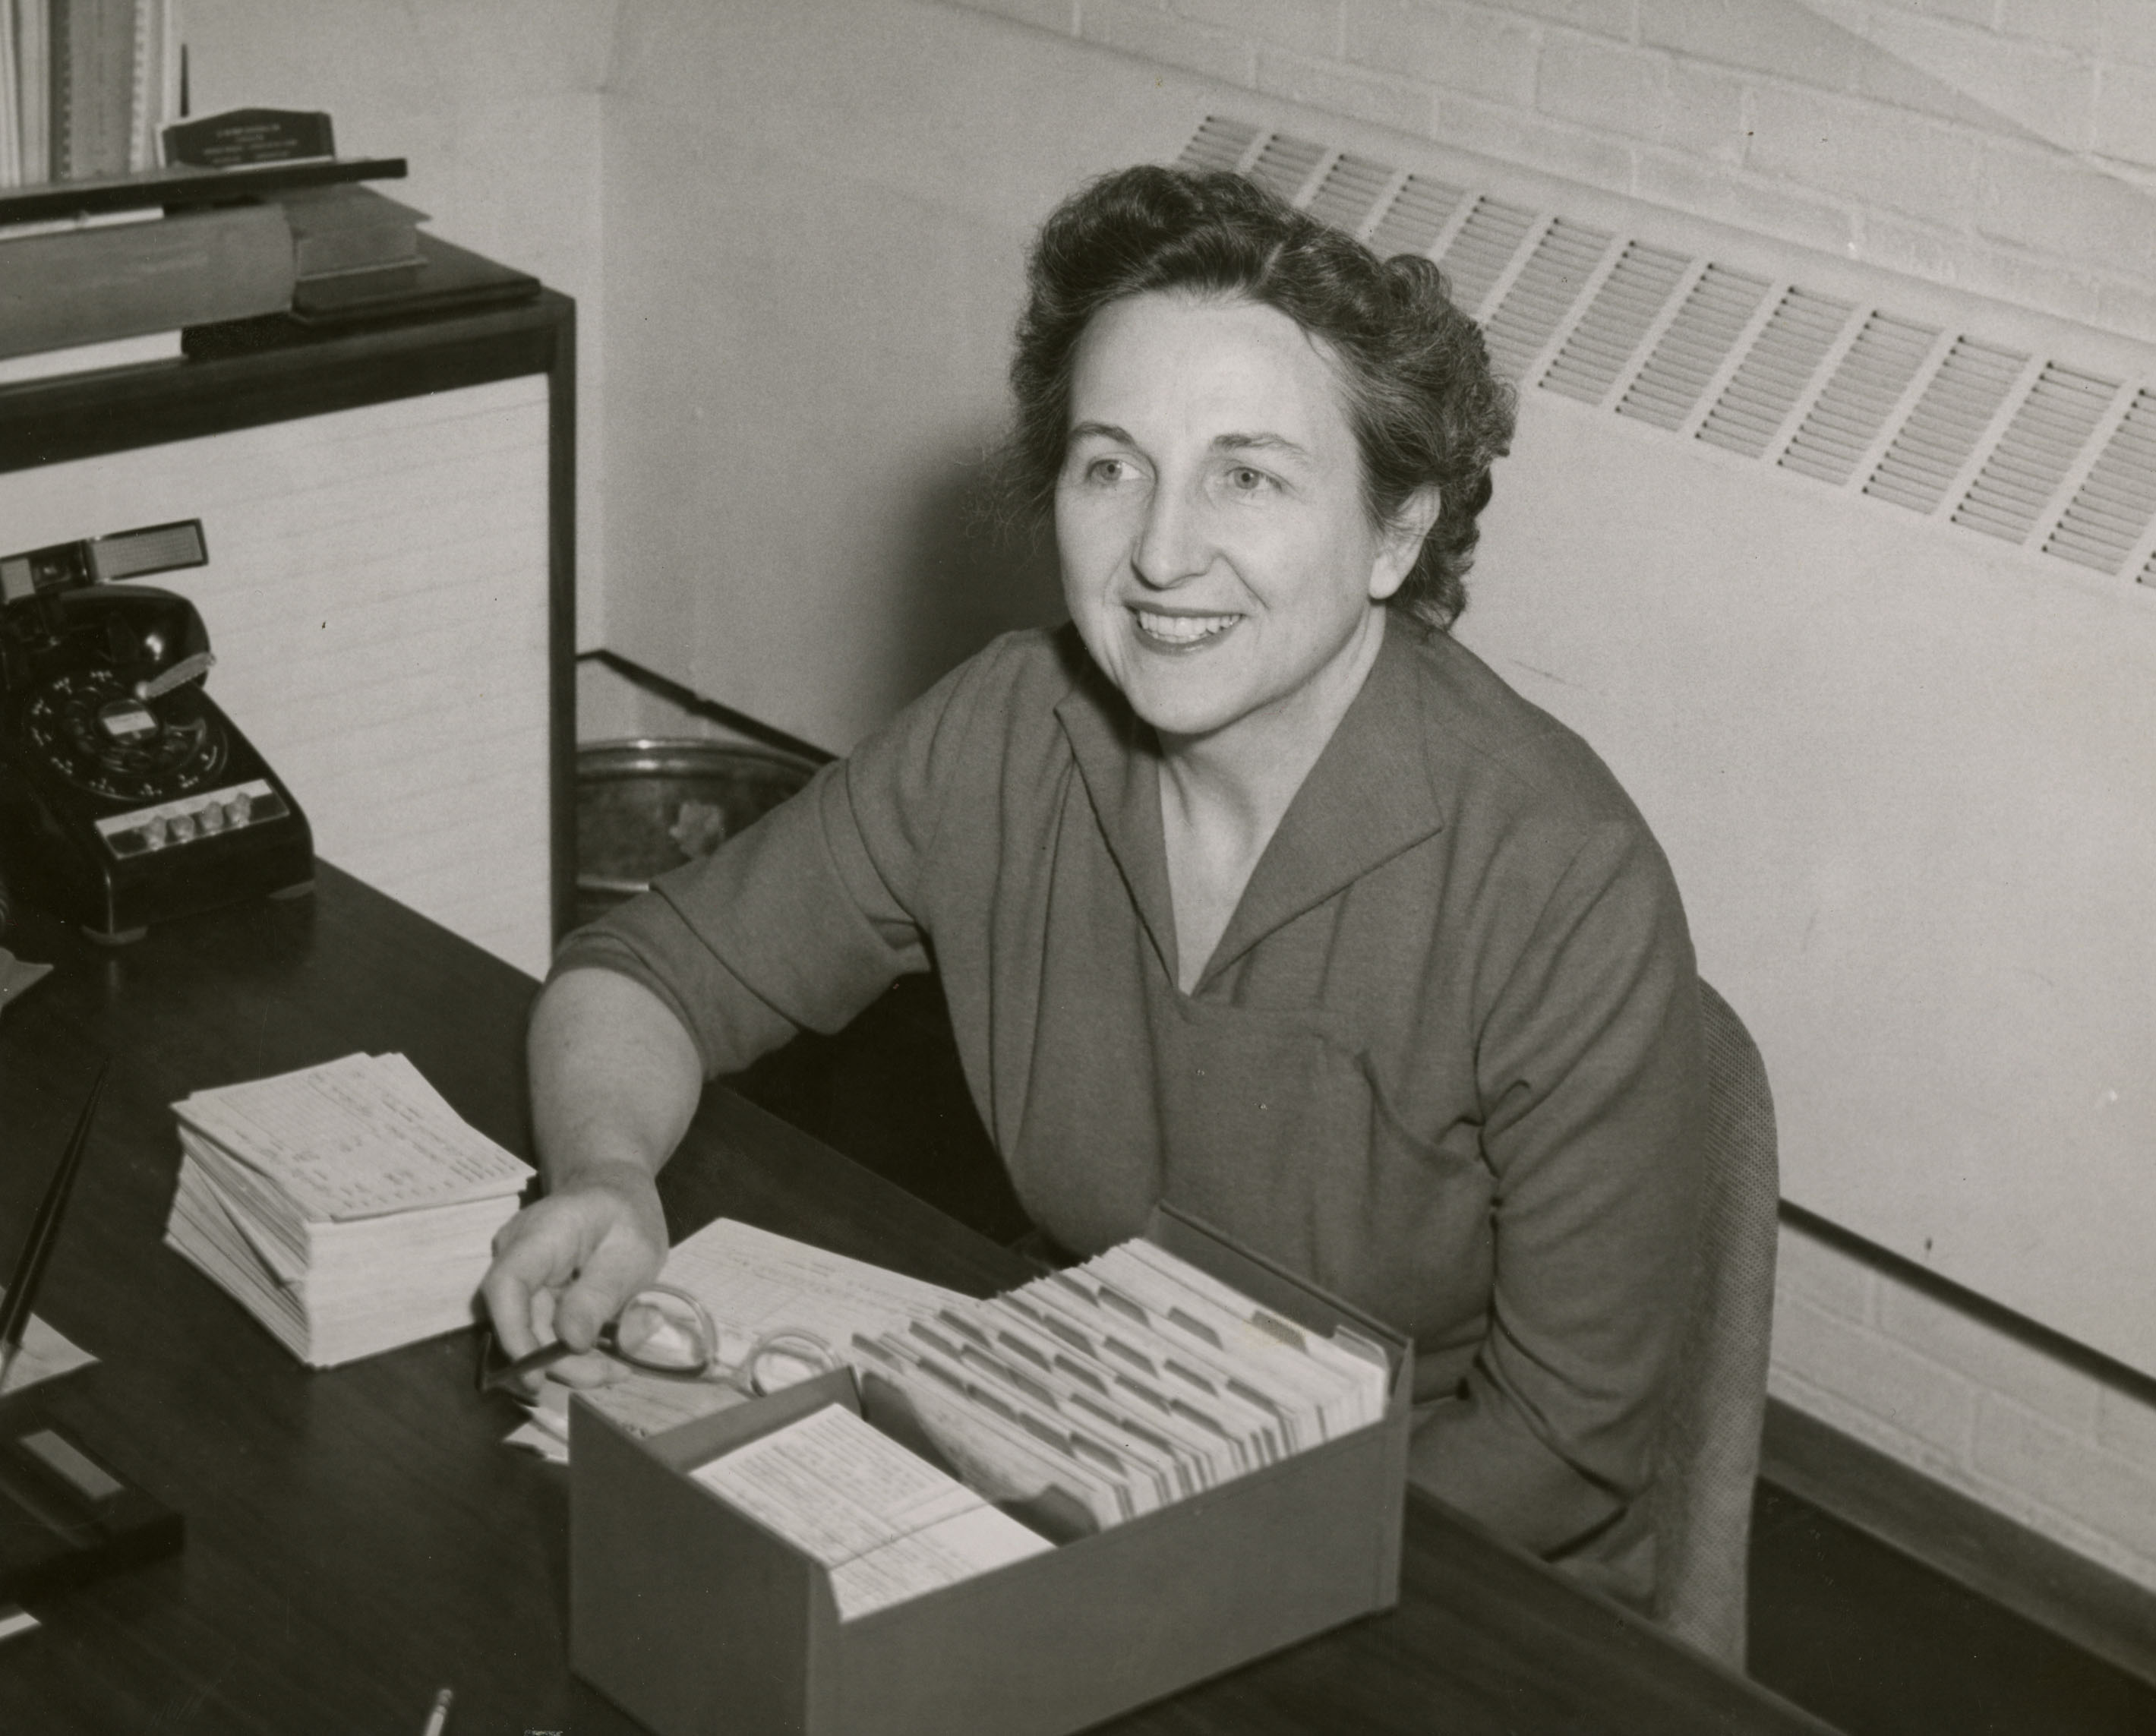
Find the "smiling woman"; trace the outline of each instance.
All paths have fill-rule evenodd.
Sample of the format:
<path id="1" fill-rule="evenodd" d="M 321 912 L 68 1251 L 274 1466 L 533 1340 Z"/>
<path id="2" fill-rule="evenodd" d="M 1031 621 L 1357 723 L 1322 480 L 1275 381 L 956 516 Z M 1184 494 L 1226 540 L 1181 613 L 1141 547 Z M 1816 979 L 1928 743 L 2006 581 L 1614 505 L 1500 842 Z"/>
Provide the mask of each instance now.
<path id="1" fill-rule="evenodd" d="M 1014 364 L 1014 490 L 1055 527 L 1071 626 L 998 639 L 762 822 L 569 941 L 532 1026 L 535 1126 L 551 1192 L 504 1231 L 485 1293 L 506 1348 L 521 1354 L 547 1322 L 579 1348 L 654 1273 L 665 1246 L 652 1177 L 685 1127 L 705 1078 L 737 1070 L 798 1031 L 840 1027 L 901 973 L 937 969 L 973 1094 L 1027 1211 L 1055 1245 L 1088 1254 L 1137 1234 L 1163 1199 L 1387 1320 L 1415 1339 L 1414 1480 L 1618 1595 L 1649 1604 L 1656 1577 L 1650 1484 L 1664 1397 L 1689 1295 L 1700 1143 L 1699 1019 L 1690 939 L 1666 862 L 1633 806 L 1586 745 L 1515 694 L 1449 635 L 1493 461 L 1511 438 L 1510 403 L 1427 260 L 1386 261 L 1237 177 L 1138 167 L 1087 187 L 1050 218 L 1035 248 Z M 604 1379 L 601 1358 L 557 1363 L 568 1380 Z"/>

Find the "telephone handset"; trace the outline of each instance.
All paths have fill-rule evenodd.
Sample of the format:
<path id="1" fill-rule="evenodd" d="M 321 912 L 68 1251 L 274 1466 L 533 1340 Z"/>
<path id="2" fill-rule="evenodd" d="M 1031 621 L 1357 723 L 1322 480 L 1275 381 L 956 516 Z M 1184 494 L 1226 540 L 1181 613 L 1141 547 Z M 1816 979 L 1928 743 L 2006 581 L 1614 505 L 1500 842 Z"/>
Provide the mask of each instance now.
<path id="1" fill-rule="evenodd" d="M 306 891 L 312 885 L 311 834 L 291 794 L 203 690 L 213 660 L 206 629 L 192 601 L 172 592 L 121 581 L 208 562 L 201 522 L 187 521 L 0 557 L 0 765 L 8 775 L 0 804 L 8 868 L 25 895 L 81 923 L 94 938 L 115 942 L 137 938 L 149 923 L 260 895 Z"/>

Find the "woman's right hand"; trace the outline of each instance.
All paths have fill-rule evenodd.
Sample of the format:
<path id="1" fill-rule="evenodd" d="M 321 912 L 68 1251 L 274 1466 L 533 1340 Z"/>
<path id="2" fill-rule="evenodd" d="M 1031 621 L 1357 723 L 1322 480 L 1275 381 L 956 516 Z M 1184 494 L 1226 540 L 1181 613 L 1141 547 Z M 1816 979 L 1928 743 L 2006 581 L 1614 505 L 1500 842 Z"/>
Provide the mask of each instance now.
<path id="1" fill-rule="evenodd" d="M 580 1353 L 549 1368 L 550 1377 L 572 1385 L 592 1386 L 617 1377 L 613 1364 L 591 1349 L 603 1325 L 619 1313 L 632 1296 L 657 1276 L 668 1250 L 664 1216 L 652 1176 L 634 1163 L 582 1171 L 575 1180 L 526 1208 L 496 1233 L 493 1262 L 480 1288 L 502 1350 L 514 1358 L 557 1338 Z"/>
<path id="2" fill-rule="evenodd" d="M 480 1287 L 501 1348 L 515 1358 L 557 1338 L 579 1353 L 590 1353 L 600 1328 L 661 1270 L 669 1241 L 654 1178 L 694 1114 L 702 1086 L 699 1059 L 690 1035 L 663 1001 L 631 978 L 607 969 L 572 969 L 549 981 L 536 1007 L 528 1044 L 536 1139 L 547 1194 L 505 1225 L 494 1241 L 494 1262 Z M 578 1354 L 551 1367 L 551 1375 L 570 1384 L 593 1385 L 613 1379 L 619 1370 L 604 1355 Z"/>

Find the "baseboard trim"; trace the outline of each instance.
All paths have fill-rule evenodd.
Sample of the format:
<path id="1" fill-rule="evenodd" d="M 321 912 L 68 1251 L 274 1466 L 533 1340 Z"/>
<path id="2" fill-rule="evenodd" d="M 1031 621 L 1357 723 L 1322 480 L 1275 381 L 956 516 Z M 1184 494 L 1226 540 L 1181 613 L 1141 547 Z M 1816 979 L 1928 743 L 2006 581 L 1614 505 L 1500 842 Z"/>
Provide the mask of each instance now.
<path id="1" fill-rule="evenodd" d="M 1763 1479 L 2116 1667 L 2156 1685 L 2156 1594 L 1779 1400 L 1768 1400 L 1760 1473 Z"/>

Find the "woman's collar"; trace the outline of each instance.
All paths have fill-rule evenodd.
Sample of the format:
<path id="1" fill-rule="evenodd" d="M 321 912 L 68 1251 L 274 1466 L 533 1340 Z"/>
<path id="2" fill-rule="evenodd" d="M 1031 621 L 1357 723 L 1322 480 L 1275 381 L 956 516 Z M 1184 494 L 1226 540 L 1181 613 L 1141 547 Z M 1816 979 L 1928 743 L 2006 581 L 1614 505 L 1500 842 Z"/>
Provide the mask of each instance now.
<path id="1" fill-rule="evenodd" d="M 1412 626 L 1392 619 L 1366 680 L 1291 802 L 1255 869 L 1206 972 L 1208 980 L 1268 935 L 1442 828 L 1446 821 L 1428 761 L 1422 650 Z M 1104 838 L 1173 981 L 1174 928 L 1159 809 L 1159 756 L 1152 736 L 1076 645 L 1075 631 L 1065 631 L 1083 665 L 1056 709 Z"/>

